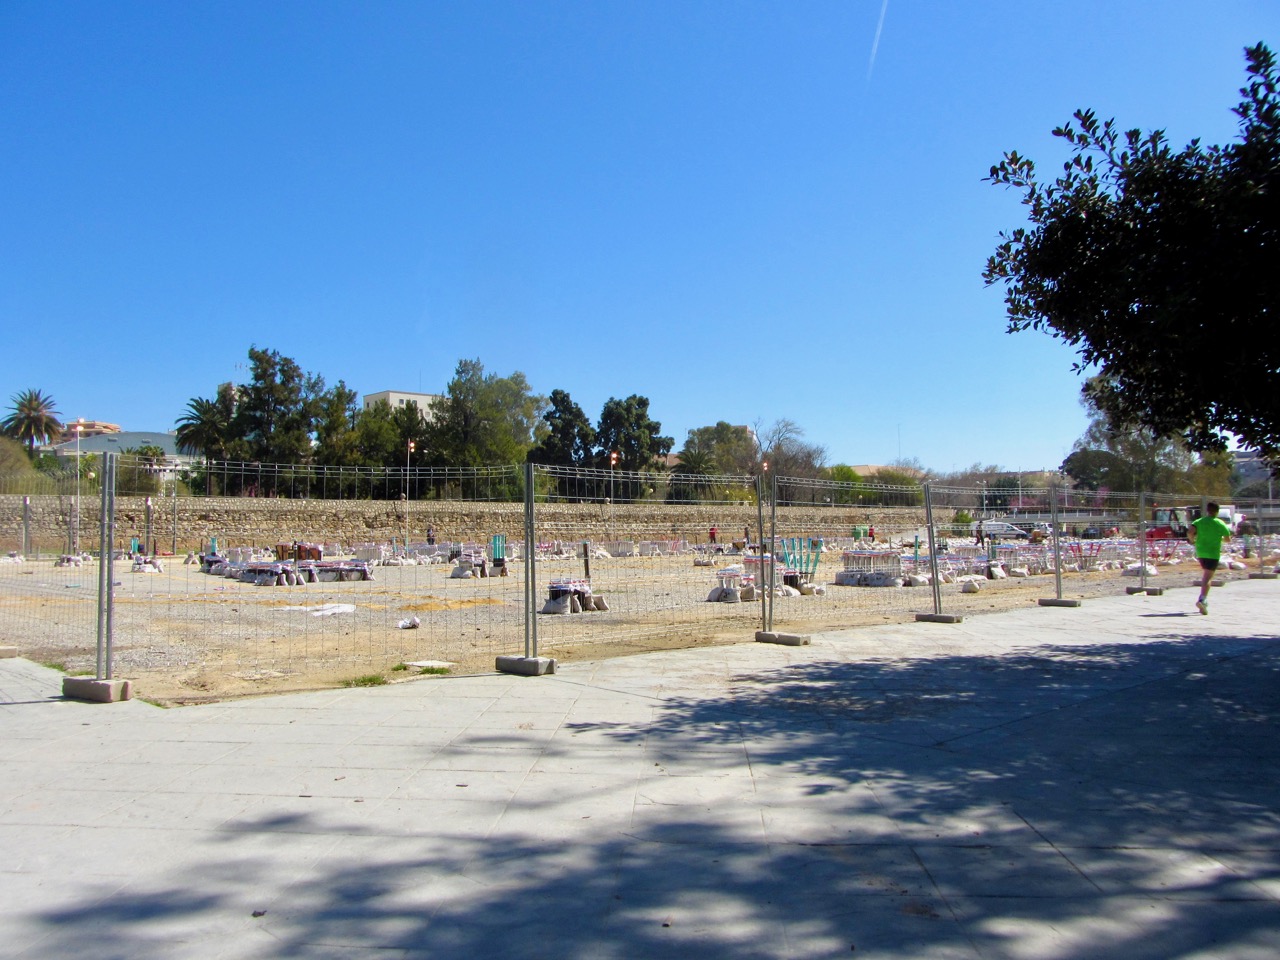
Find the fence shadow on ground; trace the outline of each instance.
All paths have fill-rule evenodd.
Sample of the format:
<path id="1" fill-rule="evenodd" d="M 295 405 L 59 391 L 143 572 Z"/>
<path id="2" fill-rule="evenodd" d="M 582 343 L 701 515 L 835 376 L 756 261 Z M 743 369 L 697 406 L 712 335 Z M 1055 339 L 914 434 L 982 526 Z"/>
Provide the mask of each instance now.
<path id="1" fill-rule="evenodd" d="M 1051 928 L 1058 958 L 1252 956 L 1276 945 L 1277 902 L 1257 885 L 1280 882 L 1280 828 L 1274 767 L 1280 756 L 1280 642 L 1261 635 L 1230 642 L 1204 636 L 1129 646 L 1071 646 L 991 658 L 962 656 L 879 663 L 817 662 L 737 678 L 723 699 L 669 699 L 650 723 L 577 726 L 644 752 L 657 767 L 680 768 L 696 779 L 656 817 L 611 828 L 570 825 L 585 793 L 511 803 L 499 829 L 473 835 L 442 820 L 423 830 L 389 831 L 373 816 L 263 813 L 224 827 L 193 869 L 158 874 L 158 881 L 100 889 L 77 905 L 45 912 L 44 955 L 71 955 L 90 942 L 99 957 L 172 957 L 173 938 L 254 930 L 264 956 L 327 956 L 386 950 L 422 957 L 685 957 L 880 956 L 1022 956 Z M 799 813 L 806 839 L 761 838 L 735 814 L 755 806 L 766 825 L 789 809 Z M 745 755 L 751 767 L 745 790 L 693 797 L 718 776 L 728 785 Z M 1196 852 L 1217 872 L 1179 871 L 1169 851 Z M 282 881 L 280 862 L 292 862 L 297 877 Z M 637 802 L 663 785 L 640 785 Z M 1029 862 L 1038 865 L 1035 878 L 1017 872 Z"/>

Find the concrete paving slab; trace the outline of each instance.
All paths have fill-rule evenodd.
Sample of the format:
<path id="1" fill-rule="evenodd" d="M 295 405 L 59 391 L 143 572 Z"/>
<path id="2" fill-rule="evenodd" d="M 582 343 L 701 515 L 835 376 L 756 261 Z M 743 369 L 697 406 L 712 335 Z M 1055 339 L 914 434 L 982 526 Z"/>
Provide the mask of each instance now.
<path id="1" fill-rule="evenodd" d="M 0 943 L 15 957 L 77 956 L 91 942 L 96 956 L 141 958 L 396 957 L 798 957 L 965 958 L 1210 956 L 1235 960 L 1280 956 L 1280 638 L 1280 593 L 1270 581 L 1238 581 L 1218 599 L 1212 617 L 1189 616 L 1192 590 L 1091 600 L 1078 610 L 1033 607 L 947 626 L 908 624 L 816 634 L 805 648 L 751 643 L 570 665 L 539 679 L 503 676 L 453 677 L 160 711 L 140 701 L 86 705 L 60 697 L 61 673 L 14 658 L 0 663 Z"/>

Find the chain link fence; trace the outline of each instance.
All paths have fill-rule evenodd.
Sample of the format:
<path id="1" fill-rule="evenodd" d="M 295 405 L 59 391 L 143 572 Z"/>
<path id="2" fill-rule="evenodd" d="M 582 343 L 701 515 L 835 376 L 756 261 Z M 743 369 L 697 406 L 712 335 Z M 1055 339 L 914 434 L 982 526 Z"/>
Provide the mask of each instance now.
<path id="1" fill-rule="evenodd" d="M 750 639 L 755 631 L 836 629 L 942 613 L 957 617 L 1039 603 L 1192 585 L 1199 577 L 1185 527 L 1204 507 L 1202 498 L 1156 494 L 835 482 L 771 476 L 707 476 L 539 466 L 370 472 L 342 480 L 338 497 L 324 471 L 271 467 L 258 487 L 240 470 L 240 496 L 192 496 L 200 484 L 167 483 L 151 464 L 121 456 L 112 469 L 110 522 L 102 532 L 103 484 L 64 478 L 46 492 L 0 492 L 0 641 L 39 661 L 102 674 L 100 642 L 105 603 L 117 675 L 133 678 L 141 695 L 177 702 L 307 687 L 385 682 L 426 672 L 491 670 L 499 654 L 587 658 L 663 648 Z M 1222 579 L 1272 572 L 1280 539 L 1280 503 L 1262 500 L 1223 508 L 1236 531 Z M 213 464 L 197 480 L 222 476 Z M 115 562 L 104 578 L 103 557 Z"/>

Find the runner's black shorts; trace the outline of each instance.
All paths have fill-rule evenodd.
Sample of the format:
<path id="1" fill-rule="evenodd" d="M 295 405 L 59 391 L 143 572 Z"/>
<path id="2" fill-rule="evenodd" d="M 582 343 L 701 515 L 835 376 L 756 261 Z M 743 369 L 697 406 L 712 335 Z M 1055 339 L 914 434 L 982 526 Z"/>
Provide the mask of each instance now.
<path id="1" fill-rule="evenodd" d="M 1218 558 L 1197 558 L 1202 568 L 1208 571 L 1214 571 L 1218 568 L 1220 561 Z"/>

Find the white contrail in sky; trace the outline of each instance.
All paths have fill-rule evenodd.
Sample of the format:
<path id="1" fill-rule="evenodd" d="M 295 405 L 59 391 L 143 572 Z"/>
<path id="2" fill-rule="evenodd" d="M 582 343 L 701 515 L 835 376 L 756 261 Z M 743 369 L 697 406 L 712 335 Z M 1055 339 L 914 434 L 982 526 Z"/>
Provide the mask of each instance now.
<path id="1" fill-rule="evenodd" d="M 868 80 L 870 80 L 875 62 L 888 4 L 888 0 L 883 0 L 882 6 L 874 38 L 869 61 L 868 70 Z"/>

